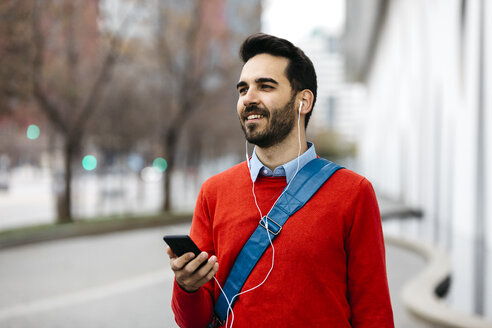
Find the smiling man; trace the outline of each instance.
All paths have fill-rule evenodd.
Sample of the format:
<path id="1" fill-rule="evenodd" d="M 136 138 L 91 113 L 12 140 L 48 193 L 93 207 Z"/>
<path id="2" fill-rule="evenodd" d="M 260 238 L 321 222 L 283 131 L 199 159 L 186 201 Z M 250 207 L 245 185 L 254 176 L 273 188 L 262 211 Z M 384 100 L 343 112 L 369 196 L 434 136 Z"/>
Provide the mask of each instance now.
<path id="1" fill-rule="evenodd" d="M 293 129 L 296 118 L 295 103 L 296 95 L 290 87 L 290 84 L 284 73 L 289 61 L 282 57 L 277 57 L 267 54 L 260 54 L 249 60 L 244 66 L 241 75 L 241 80 L 237 85 L 239 96 L 237 109 L 247 141 L 263 149 L 269 148 L 275 145 L 281 144 L 289 134 L 295 132 Z M 265 108 L 259 107 L 261 97 L 262 104 Z"/>
<path id="2" fill-rule="evenodd" d="M 280 199 L 308 168 L 319 162 L 313 144 L 306 141 L 306 129 L 316 100 L 317 90 L 316 73 L 309 58 L 289 41 L 265 34 L 257 34 L 246 39 L 241 48 L 240 54 L 244 64 L 237 86 L 238 94 L 237 113 L 247 141 L 255 146 L 251 158 L 207 180 L 202 186 L 195 209 L 190 235 L 202 252 L 198 257 L 188 253 L 178 257 L 168 248 L 168 252 L 175 277 L 172 305 L 176 320 L 180 327 L 325 327 L 375 327 L 382 328 L 394 326 L 385 268 L 385 252 L 378 207 L 372 186 L 365 178 L 349 170 L 337 167 L 304 202 L 298 201 L 306 196 L 301 192 L 285 201 Z M 296 207 L 295 211 L 287 213 L 287 220 L 279 224 L 274 212 L 278 209 L 277 201 L 287 203 L 285 208 Z M 250 245 L 266 242 L 266 248 L 254 262 L 248 262 L 255 252 Z M 316 179 L 308 179 L 303 185 L 314 184 Z M 245 277 L 241 283 L 236 279 L 238 274 Z M 240 286 L 230 294 L 230 286 Z M 309 174 L 317 174 L 324 168 Z"/>

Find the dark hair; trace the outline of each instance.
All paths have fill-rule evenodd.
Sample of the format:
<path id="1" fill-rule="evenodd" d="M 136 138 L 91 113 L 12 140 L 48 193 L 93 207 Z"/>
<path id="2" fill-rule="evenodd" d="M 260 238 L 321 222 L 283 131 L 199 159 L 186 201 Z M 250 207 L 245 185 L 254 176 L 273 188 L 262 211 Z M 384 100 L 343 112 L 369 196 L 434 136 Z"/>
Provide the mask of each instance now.
<path id="1" fill-rule="evenodd" d="M 290 41 L 267 34 L 260 33 L 249 36 L 243 43 L 240 49 L 240 57 L 244 63 L 256 55 L 265 53 L 275 56 L 284 57 L 289 60 L 286 70 L 286 75 L 294 92 L 298 92 L 308 88 L 313 93 L 314 97 L 312 105 L 312 109 L 306 116 L 305 125 L 306 128 L 316 101 L 317 93 L 317 79 L 315 70 L 312 62 L 301 49 L 293 45 Z"/>

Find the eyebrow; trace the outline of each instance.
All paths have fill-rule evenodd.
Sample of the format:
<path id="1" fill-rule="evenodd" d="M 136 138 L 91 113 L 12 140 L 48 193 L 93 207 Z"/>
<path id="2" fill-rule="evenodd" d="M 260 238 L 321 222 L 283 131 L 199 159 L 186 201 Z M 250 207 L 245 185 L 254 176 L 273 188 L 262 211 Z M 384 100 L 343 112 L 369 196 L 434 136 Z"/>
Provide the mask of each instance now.
<path id="1" fill-rule="evenodd" d="M 260 83 L 266 83 L 266 82 L 275 84 L 276 85 L 280 84 L 275 80 L 271 78 L 261 77 L 262 78 L 257 78 L 255 81 L 255 83 L 259 84 Z M 239 88 L 247 85 L 247 83 L 243 81 L 241 81 L 237 83 L 236 88 Z"/>

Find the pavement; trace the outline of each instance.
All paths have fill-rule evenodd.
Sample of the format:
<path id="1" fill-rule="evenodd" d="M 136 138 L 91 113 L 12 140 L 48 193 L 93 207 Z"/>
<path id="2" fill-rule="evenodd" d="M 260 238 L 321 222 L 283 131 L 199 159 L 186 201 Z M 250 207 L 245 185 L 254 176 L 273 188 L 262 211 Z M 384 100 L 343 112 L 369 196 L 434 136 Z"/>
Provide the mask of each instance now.
<path id="1" fill-rule="evenodd" d="M 424 258 L 406 249 L 392 245 L 386 244 L 386 250 L 387 272 L 395 323 L 395 327 L 400 328 L 438 328 L 438 326 L 424 322 L 409 313 L 403 304 L 401 296 L 403 286 L 423 270 L 426 265 Z"/>
<path id="2" fill-rule="evenodd" d="M 166 234 L 180 234 L 189 232 L 189 223 L 178 224 L 97 235 L 75 237 L 0 249 L 0 328 L 10 328 L 103 327 L 133 328 L 176 327 L 170 306 L 173 276 L 169 267 L 162 236 Z M 430 328 L 431 326 L 419 321 L 406 311 L 400 300 L 400 292 L 403 285 L 425 266 L 424 260 L 414 253 L 401 248 L 389 245 L 387 251 L 388 276 L 395 318 L 395 326 L 399 328 Z"/>

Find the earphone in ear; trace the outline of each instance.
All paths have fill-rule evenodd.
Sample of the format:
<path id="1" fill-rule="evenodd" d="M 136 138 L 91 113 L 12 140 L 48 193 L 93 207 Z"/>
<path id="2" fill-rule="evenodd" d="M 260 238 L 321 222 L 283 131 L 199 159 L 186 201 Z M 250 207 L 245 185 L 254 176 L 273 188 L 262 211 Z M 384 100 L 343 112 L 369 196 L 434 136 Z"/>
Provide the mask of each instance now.
<path id="1" fill-rule="evenodd" d="M 302 99 L 300 102 L 299 111 L 298 109 L 299 112 L 299 114 L 302 108 Z"/>

